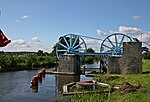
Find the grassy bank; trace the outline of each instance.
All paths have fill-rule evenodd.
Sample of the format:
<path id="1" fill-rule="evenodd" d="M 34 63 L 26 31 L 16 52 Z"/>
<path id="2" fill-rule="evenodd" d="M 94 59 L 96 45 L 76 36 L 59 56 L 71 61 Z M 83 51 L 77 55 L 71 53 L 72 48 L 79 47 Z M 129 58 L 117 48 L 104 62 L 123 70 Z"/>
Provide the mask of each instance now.
<path id="1" fill-rule="evenodd" d="M 111 90 L 110 95 L 109 93 L 97 94 L 98 93 L 90 94 L 84 94 L 75 96 L 75 99 L 72 99 L 73 102 L 150 102 L 150 73 L 149 75 L 150 69 L 150 60 L 143 60 L 143 70 L 144 74 L 110 74 L 105 74 L 96 76 L 94 79 L 98 81 L 110 84 L 112 87 L 117 86 L 121 87 L 120 88 L 119 90 Z"/>

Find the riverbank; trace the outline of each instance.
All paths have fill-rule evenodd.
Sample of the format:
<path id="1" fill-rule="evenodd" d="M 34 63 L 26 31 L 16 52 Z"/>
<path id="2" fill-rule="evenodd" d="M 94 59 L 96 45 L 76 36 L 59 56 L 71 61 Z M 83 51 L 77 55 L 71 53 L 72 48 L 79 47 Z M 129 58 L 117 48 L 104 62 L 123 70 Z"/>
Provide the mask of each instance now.
<path id="1" fill-rule="evenodd" d="M 10 55 L 12 54 L 7 55 L 3 54 L 4 55 L 0 55 L 0 69 L 1 73 L 3 70 L 3 72 L 8 71 L 12 71 L 27 70 L 31 70 L 33 68 L 48 68 L 55 67 L 57 64 L 57 58 L 52 56 L 48 56 L 32 55 Z"/>
<path id="2" fill-rule="evenodd" d="M 77 95 L 72 98 L 72 101 L 75 102 L 87 102 L 85 101 L 92 102 L 149 102 L 150 100 L 150 60 L 143 60 L 143 74 L 107 74 L 97 75 L 97 76 L 93 78 L 97 81 L 105 83 L 110 84 L 111 87 L 117 86 L 121 88 L 118 90 L 111 90 L 110 93 L 105 93 L 95 94 L 97 93 L 87 94 Z"/>

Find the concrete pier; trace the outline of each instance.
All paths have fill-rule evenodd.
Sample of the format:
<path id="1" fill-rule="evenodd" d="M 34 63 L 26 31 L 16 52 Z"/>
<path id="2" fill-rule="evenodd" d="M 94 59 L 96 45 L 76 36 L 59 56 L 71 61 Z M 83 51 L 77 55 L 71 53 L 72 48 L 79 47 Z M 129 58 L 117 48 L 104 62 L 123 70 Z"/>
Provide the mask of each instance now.
<path id="1" fill-rule="evenodd" d="M 113 56 L 111 57 L 109 57 L 108 60 L 108 66 L 107 73 L 110 74 L 120 74 L 121 73 L 121 69 L 119 63 L 119 59 L 122 57 L 116 56 L 118 57 Z"/>
<path id="2" fill-rule="evenodd" d="M 60 55 L 59 60 L 59 65 L 57 69 L 57 72 L 61 72 L 73 74 L 80 74 L 80 56 L 78 55 L 72 54 L 69 54 L 65 55 Z"/>
<path id="3" fill-rule="evenodd" d="M 108 60 L 108 68 L 107 73 L 116 74 L 138 74 L 142 73 L 142 43 L 140 42 L 124 42 L 123 45 L 123 52 L 122 57 L 118 58 L 120 57 L 109 57 Z"/>

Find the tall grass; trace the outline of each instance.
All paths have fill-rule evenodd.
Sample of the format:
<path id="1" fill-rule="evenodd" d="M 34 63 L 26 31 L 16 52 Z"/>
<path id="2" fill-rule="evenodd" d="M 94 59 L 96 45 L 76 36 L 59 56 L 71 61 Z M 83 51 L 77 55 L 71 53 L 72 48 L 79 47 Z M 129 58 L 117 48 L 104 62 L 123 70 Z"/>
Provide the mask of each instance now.
<path id="1" fill-rule="evenodd" d="M 98 81 L 110 84 L 112 86 L 119 86 L 125 82 L 131 83 L 130 84 L 135 86 L 139 86 L 141 87 L 137 92 L 133 92 L 125 94 L 118 91 L 112 91 L 110 95 L 104 94 L 106 93 L 100 94 L 95 93 L 93 94 L 85 94 L 77 96 L 76 97 L 76 98 L 71 100 L 74 102 L 150 102 L 150 72 L 150 60 L 143 60 L 142 62 L 143 72 L 145 72 L 145 74 L 105 74 L 96 76 L 94 79 Z M 109 76 L 117 76 L 116 78 L 108 80 L 105 78 Z"/>

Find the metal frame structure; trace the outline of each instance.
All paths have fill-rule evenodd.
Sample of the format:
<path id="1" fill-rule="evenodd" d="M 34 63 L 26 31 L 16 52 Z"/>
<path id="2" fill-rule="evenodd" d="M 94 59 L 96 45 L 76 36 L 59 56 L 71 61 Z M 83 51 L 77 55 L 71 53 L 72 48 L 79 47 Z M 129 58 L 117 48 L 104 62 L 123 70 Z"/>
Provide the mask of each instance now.
<path id="1" fill-rule="evenodd" d="M 123 42 L 132 42 L 135 40 L 130 37 L 124 34 L 118 33 L 114 33 L 116 34 L 112 34 L 106 37 L 103 41 L 100 48 L 100 53 L 105 53 L 103 52 L 107 53 L 106 52 L 108 53 L 105 55 L 109 55 L 108 54 L 113 56 L 116 55 L 122 55 L 123 49 Z"/>
<path id="2" fill-rule="evenodd" d="M 73 34 L 68 34 L 59 38 L 59 41 L 56 46 L 56 54 L 58 58 L 60 54 L 82 54 L 87 52 L 87 47 L 85 42 L 81 36 Z"/>
<path id="3" fill-rule="evenodd" d="M 116 33 L 112 34 L 106 37 L 104 40 L 96 38 L 80 35 L 72 34 L 68 34 L 60 37 L 58 43 L 56 45 L 56 54 L 58 58 L 60 54 L 69 54 L 84 55 L 82 56 L 87 55 L 93 55 L 106 56 L 110 55 L 108 56 L 121 56 L 123 51 L 123 42 L 134 42 L 135 40 L 129 36 L 124 34 L 119 33 Z M 97 40 L 102 40 L 102 42 L 100 48 L 100 53 L 87 53 L 87 46 L 83 38 L 81 37 L 84 37 Z"/>
<path id="4" fill-rule="evenodd" d="M 130 36 L 123 34 L 119 33 L 115 33 L 108 36 L 103 40 L 104 39 L 95 38 L 81 35 L 69 34 L 66 35 L 59 38 L 59 42 L 56 45 L 56 54 L 59 59 L 59 57 L 60 54 L 73 54 L 83 56 L 87 55 L 92 56 L 100 56 L 100 69 L 101 73 L 106 73 L 106 69 L 108 68 L 108 56 L 122 56 L 123 50 L 123 42 L 135 42 L 138 40 L 135 38 L 131 38 Z M 100 46 L 100 52 L 98 53 L 88 53 L 87 50 L 87 46 L 83 38 L 81 37 L 97 40 L 101 40 L 102 42 Z"/>

